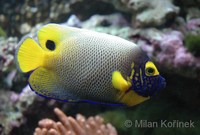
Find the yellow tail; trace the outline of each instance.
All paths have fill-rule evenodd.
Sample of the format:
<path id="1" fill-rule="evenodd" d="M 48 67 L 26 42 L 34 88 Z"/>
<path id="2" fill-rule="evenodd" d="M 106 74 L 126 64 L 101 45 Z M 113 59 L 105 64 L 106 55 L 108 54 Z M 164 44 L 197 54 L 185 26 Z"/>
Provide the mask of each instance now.
<path id="1" fill-rule="evenodd" d="M 23 72 L 28 72 L 37 68 L 41 66 L 43 62 L 44 56 L 44 51 L 42 49 L 32 38 L 28 37 L 26 38 L 20 42 L 20 44 L 16 52 L 15 58 L 16 56 L 16 62 L 19 69 Z"/>

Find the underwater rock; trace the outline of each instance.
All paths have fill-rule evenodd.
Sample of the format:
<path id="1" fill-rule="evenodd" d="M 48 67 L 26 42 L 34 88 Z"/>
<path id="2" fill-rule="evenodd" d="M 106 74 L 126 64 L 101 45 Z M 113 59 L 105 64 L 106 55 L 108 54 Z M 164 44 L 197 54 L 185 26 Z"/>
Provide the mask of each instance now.
<path id="1" fill-rule="evenodd" d="M 120 14 L 112 14 L 110 15 L 95 15 L 90 18 L 82 23 L 82 28 L 88 29 L 92 30 L 109 34 L 117 36 L 124 38 L 128 40 L 131 35 L 132 35 L 133 31 L 131 27 L 129 27 L 129 25 L 126 19 Z"/>
<path id="2" fill-rule="evenodd" d="M 110 15 L 94 15 L 87 20 L 83 22 L 82 27 L 88 29 L 94 28 L 100 26 L 104 27 L 115 26 L 122 27 L 129 26 L 129 24 L 125 18 L 120 14 L 112 14 Z"/>
<path id="3" fill-rule="evenodd" d="M 14 59 L 15 52 L 18 42 L 18 38 L 16 37 L 10 37 L 6 39 L 4 38 L 0 38 L 0 77 L 0 88 L 5 89 L 11 89 L 15 91 L 15 92 L 20 91 L 26 85 L 27 79 L 22 75 L 18 73 L 20 72 L 16 72 L 16 69 Z"/>
<path id="4" fill-rule="evenodd" d="M 133 18 L 132 22 L 133 26 L 139 27 L 150 26 L 159 26 L 165 23 L 169 20 L 173 19 L 178 13 L 180 9 L 172 4 L 172 0 L 164 0 L 166 1 L 160 0 L 154 0 L 150 2 L 149 0 L 130 0 L 128 4 L 130 4 L 132 5 L 131 8 L 133 11 L 133 12 L 137 12 L 137 13 Z"/>
<path id="5" fill-rule="evenodd" d="M 69 7 L 70 3 L 67 1 L 63 0 L 59 1 L 55 0 L 48 1 L 50 0 L 33 0 L 35 1 L 29 0 L 19 2 L 3 0 L 0 3 L 0 5 L 3 5 L 1 9 L 0 10 L 1 13 L 0 18 L 0 24 L 2 27 L 6 32 L 8 37 L 11 36 L 16 36 L 21 37 L 24 33 L 25 32 L 21 30 L 21 27 L 25 27 L 29 30 L 30 28 L 28 27 L 32 27 L 41 22 L 45 22 L 47 23 L 51 21 L 56 22 L 61 22 L 65 20 L 69 16 L 70 12 L 71 12 Z M 26 24 L 26 26 L 23 25 Z M 24 31 L 27 32 L 27 31 L 28 30 Z"/>
<path id="6" fill-rule="evenodd" d="M 15 78 L 17 71 L 18 70 L 12 70 L 7 76 L 5 79 L 5 83 L 6 83 L 8 87 L 12 87 L 14 78 Z"/>
<path id="7" fill-rule="evenodd" d="M 190 19 L 200 18 L 200 9 L 195 7 L 192 7 L 187 9 L 187 13 L 186 20 L 192 20 Z"/>
<path id="8" fill-rule="evenodd" d="M 32 105 L 36 97 L 36 94 L 33 92 L 32 91 L 30 87 L 29 86 L 28 84 L 26 87 L 22 89 L 21 93 L 19 95 L 18 101 L 16 105 L 22 112 L 26 111 L 29 106 Z"/>
<path id="9" fill-rule="evenodd" d="M 102 1 L 112 4 L 117 10 L 125 12 L 130 12 L 131 10 L 127 8 L 127 5 L 123 3 L 125 2 L 122 2 L 122 0 L 102 0 Z"/>
<path id="10" fill-rule="evenodd" d="M 78 17 L 76 15 L 72 14 L 65 23 L 62 23 L 62 25 L 65 25 L 73 27 L 82 27 L 82 23 Z"/>
<path id="11" fill-rule="evenodd" d="M 108 3 L 101 0 L 71 0 L 69 1 L 70 5 L 69 6 L 72 13 L 79 17 L 79 19 L 83 21 L 86 20 L 92 16 L 92 15 L 99 14 L 101 15 L 110 14 L 114 12 L 115 12 L 115 10 L 114 5 Z"/>
<path id="12" fill-rule="evenodd" d="M 162 25 L 168 21 L 176 17 L 179 12 L 179 7 L 175 6 L 172 2 L 172 0 L 150 0 L 152 1 L 146 0 L 125 0 L 115 1 L 113 0 L 108 2 L 112 3 L 117 9 L 133 14 L 132 15 L 132 25 L 136 27 L 156 26 L 158 26 Z M 107 1 L 109 0 L 105 0 L 103 1 Z"/>
<path id="13" fill-rule="evenodd" d="M 200 3 L 200 0 L 174 0 L 175 4 L 179 6 L 184 9 L 185 8 L 195 7 L 199 7 Z"/>
<path id="14" fill-rule="evenodd" d="M 23 23 L 22 25 L 21 23 L 20 30 L 21 35 L 22 34 L 26 34 L 30 32 L 31 28 L 31 26 L 27 23 Z"/>
<path id="15" fill-rule="evenodd" d="M 15 49 L 17 45 L 18 41 L 18 38 L 16 37 L 9 37 L 8 39 L 2 38 L 0 38 L 0 62 L 2 65 L 0 69 L 0 72 L 7 71 L 13 68 L 14 60 Z"/>

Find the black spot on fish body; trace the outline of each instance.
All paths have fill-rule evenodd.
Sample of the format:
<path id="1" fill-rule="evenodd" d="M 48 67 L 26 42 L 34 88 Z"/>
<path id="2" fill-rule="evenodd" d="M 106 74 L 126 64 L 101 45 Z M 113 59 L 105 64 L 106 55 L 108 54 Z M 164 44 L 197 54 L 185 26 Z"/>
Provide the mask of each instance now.
<path id="1" fill-rule="evenodd" d="M 54 42 L 55 41 L 49 40 L 47 40 L 46 44 L 46 48 L 52 51 L 55 50 L 56 46 Z"/>

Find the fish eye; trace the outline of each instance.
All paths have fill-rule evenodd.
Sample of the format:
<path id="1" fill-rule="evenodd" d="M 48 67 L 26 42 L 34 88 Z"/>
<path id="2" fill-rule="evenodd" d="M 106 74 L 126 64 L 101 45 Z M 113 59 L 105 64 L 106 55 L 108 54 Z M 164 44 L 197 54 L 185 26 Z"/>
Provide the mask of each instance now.
<path id="1" fill-rule="evenodd" d="M 154 75 L 155 71 L 155 69 L 150 67 L 149 67 L 147 68 L 146 69 L 146 73 L 149 77 L 150 76 Z"/>
<path id="2" fill-rule="evenodd" d="M 50 40 L 47 40 L 46 43 L 46 48 L 52 51 L 55 50 L 56 45 L 55 45 L 54 41 Z"/>

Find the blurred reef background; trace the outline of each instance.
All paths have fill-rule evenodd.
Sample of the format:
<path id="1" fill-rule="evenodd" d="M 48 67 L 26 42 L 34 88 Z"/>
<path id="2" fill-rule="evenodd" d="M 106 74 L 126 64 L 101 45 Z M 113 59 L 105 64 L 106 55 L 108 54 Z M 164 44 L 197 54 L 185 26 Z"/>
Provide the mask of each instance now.
<path id="1" fill-rule="evenodd" d="M 110 123 L 116 128 L 119 135 L 176 135 L 196 135 L 200 134 L 200 0 L 104 0 L 0 0 L 0 19 L 0 135 L 32 135 L 40 119 L 45 118 L 57 119 L 52 110 L 57 107 L 64 111 L 67 115 L 74 116 L 79 112 L 87 117 L 98 115 L 102 116 L 106 122 Z M 156 64 L 161 74 L 166 78 L 167 86 L 165 90 L 148 101 L 139 105 L 130 108 L 124 107 L 114 107 L 99 105 L 63 103 L 52 100 L 44 99 L 35 95 L 27 85 L 27 80 L 28 76 L 18 72 L 14 62 L 14 55 L 17 44 L 24 35 L 30 34 L 34 35 L 40 27 L 50 22 L 76 27 L 90 29 L 96 31 L 107 33 L 121 37 L 140 45 L 141 47 Z M 193 120 L 195 128 L 136 128 L 133 124 L 130 128 L 124 124 L 127 119 L 133 122 L 136 120 L 144 120 L 155 121 L 166 120 L 171 121 L 175 120 L 186 121 Z"/>

